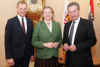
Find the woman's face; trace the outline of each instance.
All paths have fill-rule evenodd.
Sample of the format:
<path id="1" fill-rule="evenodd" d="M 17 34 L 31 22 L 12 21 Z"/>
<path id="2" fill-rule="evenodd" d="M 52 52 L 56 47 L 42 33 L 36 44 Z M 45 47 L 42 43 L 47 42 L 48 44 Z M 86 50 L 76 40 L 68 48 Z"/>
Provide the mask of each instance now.
<path id="1" fill-rule="evenodd" d="M 45 20 L 51 20 L 53 15 L 51 9 L 49 8 L 45 8 L 43 12 L 44 21 Z"/>

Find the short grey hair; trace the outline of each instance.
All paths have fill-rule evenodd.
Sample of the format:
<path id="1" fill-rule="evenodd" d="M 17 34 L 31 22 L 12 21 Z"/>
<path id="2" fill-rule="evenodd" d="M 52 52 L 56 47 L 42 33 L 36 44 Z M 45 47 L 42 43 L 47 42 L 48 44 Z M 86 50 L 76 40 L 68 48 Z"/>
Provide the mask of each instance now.
<path id="1" fill-rule="evenodd" d="M 80 7 L 78 3 L 76 2 L 72 2 L 68 4 L 67 9 L 70 7 L 75 6 L 77 6 L 77 9 L 80 10 Z"/>

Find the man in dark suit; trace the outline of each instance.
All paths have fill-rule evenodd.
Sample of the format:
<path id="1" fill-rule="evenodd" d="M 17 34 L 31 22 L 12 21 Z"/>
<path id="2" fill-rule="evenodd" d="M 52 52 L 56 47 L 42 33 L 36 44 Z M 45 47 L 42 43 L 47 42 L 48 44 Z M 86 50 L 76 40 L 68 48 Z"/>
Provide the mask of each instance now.
<path id="1" fill-rule="evenodd" d="M 65 61 L 66 60 L 65 62 L 67 66 L 68 67 L 93 67 L 93 64 L 91 52 L 91 47 L 95 45 L 97 40 L 96 39 L 95 32 L 93 27 L 93 23 L 91 21 L 81 18 L 80 17 L 80 8 L 78 3 L 77 2 L 73 2 L 69 4 L 67 8 L 69 13 L 69 15 L 72 20 L 65 24 L 64 33 L 63 39 L 64 37 L 63 43 L 63 47 L 66 52 L 66 57 Z"/>
<path id="2" fill-rule="evenodd" d="M 13 17 L 14 18 L 9 19 L 6 25 L 5 32 L 5 44 L 6 58 L 8 62 L 8 64 L 12 67 L 20 67 L 18 66 L 24 67 L 28 67 L 29 63 L 29 61 L 32 61 L 33 57 L 33 51 L 34 53 L 33 48 L 31 45 L 31 42 L 33 30 L 33 21 L 30 19 L 26 17 L 25 16 L 27 9 L 27 4 L 25 2 L 21 1 L 20 0 L 17 4 L 17 16 Z"/>

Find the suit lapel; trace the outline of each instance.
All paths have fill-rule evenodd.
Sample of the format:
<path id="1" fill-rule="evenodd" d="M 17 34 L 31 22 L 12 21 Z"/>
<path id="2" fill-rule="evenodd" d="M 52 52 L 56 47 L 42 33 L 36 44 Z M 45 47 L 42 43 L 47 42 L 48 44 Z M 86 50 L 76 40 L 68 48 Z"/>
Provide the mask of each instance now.
<path id="1" fill-rule="evenodd" d="M 54 21 L 52 21 L 52 32 L 56 31 L 55 30 L 55 28 L 56 26 Z"/>
<path id="2" fill-rule="evenodd" d="M 29 22 L 27 16 L 26 18 L 27 25 L 27 29 L 26 36 L 28 34 L 29 28 Z"/>
<path id="3" fill-rule="evenodd" d="M 43 22 L 45 21 L 41 22 L 43 27 L 50 33 L 51 33 L 48 28 L 45 22 Z"/>
<path id="4" fill-rule="evenodd" d="M 16 21 L 16 25 L 18 29 L 19 31 L 20 29 L 20 31 L 24 36 L 24 32 L 19 20 L 17 16 L 15 17 Z"/>
<path id="5" fill-rule="evenodd" d="M 68 24 L 66 30 L 68 34 L 69 32 L 70 26 L 72 22 L 71 20 Z"/>
<path id="6" fill-rule="evenodd" d="M 83 26 L 83 21 L 81 17 L 80 20 L 80 21 L 77 28 L 75 39 L 76 41 L 76 39 L 82 30 Z"/>
<path id="7" fill-rule="evenodd" d="M 63 34 L 66 34 L 68 36 L 66 37 L 68 41 L 68 45 L 69 43 L 69 38 L 68 38 L 70 26 L 72 22 L 71 20 L 66 27 L 68 28 L 64 29 L 67 31 Z"/>

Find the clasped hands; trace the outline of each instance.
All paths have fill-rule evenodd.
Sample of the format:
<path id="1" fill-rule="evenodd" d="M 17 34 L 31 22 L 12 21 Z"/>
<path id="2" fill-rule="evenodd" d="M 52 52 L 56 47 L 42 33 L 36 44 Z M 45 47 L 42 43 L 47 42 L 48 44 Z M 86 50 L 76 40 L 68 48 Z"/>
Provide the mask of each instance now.
<path id="1" fill-rule="evenodd" d="M 73 52 L 77 50 L 75 45 L 70 45 L 69 47 L 67 43 L 66 42 L 63 46 L 63 48 L 65 51 L 69 51 L 69 49 L 72 53 Z"/>
<path id="2" fill-rule="evenodd" d="M 44 43 L 43 46 L 51 49 L 54 48 L 56 49 L 58 47 L 59 43 L 58 42 L 52 43 L 54 42 L 50 42 L 48 43 Z"/>

